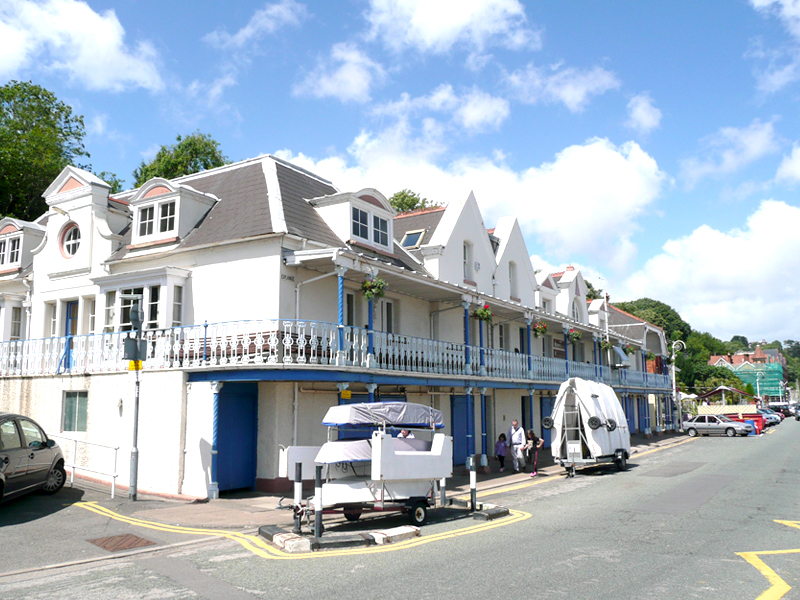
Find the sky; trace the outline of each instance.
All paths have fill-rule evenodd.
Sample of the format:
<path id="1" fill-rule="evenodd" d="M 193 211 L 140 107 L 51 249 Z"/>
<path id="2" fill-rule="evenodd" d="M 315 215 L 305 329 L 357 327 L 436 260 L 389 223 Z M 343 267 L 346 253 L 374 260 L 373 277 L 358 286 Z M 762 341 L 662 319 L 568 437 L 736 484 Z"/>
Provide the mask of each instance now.
<path id="1" fill-rule="evenodd" d="M 510 0 L 390 0 L 186 2 L 41 0 L 2 0 L 0 14 L 0 83 L 27 79 L 50 90 L 84 117 L 92 170 L 114 172 L 131 186 L 133 170 L 178 136 L 198 131 L 211 135 L 233 162 L 269 153 L 290 160 L 332 181 L 343 192 L 375 187 L 388 197 L 405 187 L 436 203 L 458 202 L 474 192 L 489 229 L 505 214 L 518 217 L 535 269 L 554 272 L 573 264 L 598 289 L 607 289 L 613 302 L 650 297 L 674 307 L 693 328 L 726 340 L 742 334 L 752 341 L 800 339 L 800 235 L 800 0 L 542 2 Z"/>

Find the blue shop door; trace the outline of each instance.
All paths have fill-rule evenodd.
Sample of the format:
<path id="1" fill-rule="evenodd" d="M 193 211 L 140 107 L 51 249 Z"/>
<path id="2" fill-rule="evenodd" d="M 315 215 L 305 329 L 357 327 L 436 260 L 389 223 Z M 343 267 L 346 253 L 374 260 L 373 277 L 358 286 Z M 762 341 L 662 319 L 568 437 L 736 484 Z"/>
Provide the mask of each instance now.
<path id="1" fill-rule="evenodd" d="M 638 406 L 639 432 L 644 433 L 647 427 L 649 427 L 648 403 L 645 398 L 639 397 L 636 401 Z"/>
<path id="2" fill-rule="evenodd" d="M 372 428 L 366 428 L 348 429 L 344 427 L 338 429 L 338 440 L 347 440 L 370 439 L 372 434 Z M 339 397 L 339 404 L 342 405 L 362 403 L 369 403 L 369 396 L 365 393 L 352 393 L 349 399 Z"/>
<path id="3" fill-rule="evenodd" d="M 469 438 L 469 444 L 467 439 L 468 426 L 468 422 L 474 422 L 474 407 L 472 403 L 468 403 L 466 395 L 453 395 L 451 398 L 451 428 L 453 439 L 453 465 L 462 465 L 466 464 L 466 458 L 475 452 L 474 437 Z M 468 410 L 471 412 L 468 421 Z"/>
<path id="4" fill-rule="evenodd" d="M 634 399 L 626 395 L 623 404 L 630 434 L 631 433 L 635 433 L 635 412 Z"/>
<path id="5" fill-rule="evenodd" d="M 65 304 L 64 322 L 65 326 L 64 335 L 66 339 L 64 353 L 61 358 L 61 362 L 59 372 L 66 372 L 72 369 L 73 361 L 73 342 L 72 338 L 77 334 L 78 312 L 78 301 L 70 301 Z"/>
<path id="6" fill-rule="evenodd" d="M 552 416 L 553 406 L 554 408 L 555 398 L 551 396 L 543 396 L 540 400 L 541 415 L 542 419 Z M 551 429 L 546 429 L 542 426 L 542 438 L 544 441 L 544 447 L 549 448 L 551 445 Z"/>
<path id="7" fill-rule="evenodd" d="M 219 490 L 224 491 L 255 488 L 256 474 L 257 424 L 258 388 L 257 382 L 225 382 L 219 394 L 218 402 L 219 416 L 217 438 L 218 455 L 217 462 L 217 474 Z"/>

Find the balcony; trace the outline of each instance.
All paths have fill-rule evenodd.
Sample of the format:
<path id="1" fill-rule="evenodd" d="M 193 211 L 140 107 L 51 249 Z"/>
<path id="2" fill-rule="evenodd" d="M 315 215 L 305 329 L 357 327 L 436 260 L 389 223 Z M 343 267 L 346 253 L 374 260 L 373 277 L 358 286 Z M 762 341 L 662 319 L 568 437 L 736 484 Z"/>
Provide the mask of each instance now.
<path id="1" fill-rule="evenodd" d="M 343 327 L 341 343 L 338 325 L 328 322 L 277 320 L 239 321 L 144 331 L 143 338 L 146 343 L 147 357 L 143 365 L 144 371 L 191 369 L 217 370 L 232 367 L 248 366 L 256 368 L 335 368 L 344 366 L 389 372 L 434 376 L 477 377 L 518 382 L 522 388 L 536 382 L 559 383 L 572 376 L 604 382 L 612 386 L 669 390 L 670 384 L 668 376 L 628 370 L 613 370 L 604 366 L 467 345 L 350 327 Z M 124 340 L 133 336 L 133 332 L 116 332 L 102 334 L 0 342 L 0 377 L 72 375 L 128 371 L 128 361 L 124 359 Z"/>

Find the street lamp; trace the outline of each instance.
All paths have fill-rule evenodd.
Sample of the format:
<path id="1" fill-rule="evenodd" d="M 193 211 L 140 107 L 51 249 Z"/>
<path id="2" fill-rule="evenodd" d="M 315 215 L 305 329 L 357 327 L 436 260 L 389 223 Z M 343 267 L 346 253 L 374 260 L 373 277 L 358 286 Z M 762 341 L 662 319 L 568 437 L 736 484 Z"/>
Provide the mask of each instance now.
<path id="1" fill-rule="evenodd" d="M 673 396 L 675 404 L 675 411 L 677 415 L 677 429 L 682 431 L 681 409 L 680 402 L 678 398 L 677 384 L 676 381 L 676 353 L 687 348 L 684 342 L 680 340 L 676 340 L 672 342 L 672 382 Z"/>
<path id="2" fill-rule="evenodd" d="M 762 400 L 760 392 L 760 380 L 761 378 L 765 378 L 765 376 L 764 372 L 759 371 L 756 375 L 757 385 L 757 392 L 758 400 L 762 402 Z"/>

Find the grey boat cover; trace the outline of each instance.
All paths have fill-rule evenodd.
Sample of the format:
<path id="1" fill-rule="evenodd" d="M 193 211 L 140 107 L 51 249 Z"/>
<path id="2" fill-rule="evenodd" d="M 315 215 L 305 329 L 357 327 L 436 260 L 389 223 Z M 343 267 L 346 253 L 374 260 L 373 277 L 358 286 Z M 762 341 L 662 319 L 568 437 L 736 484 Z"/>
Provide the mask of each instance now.
<path id="1" fill-rule="evenodd" d="M 442 412 L 431 407 L 419 404 L 403 402 L 376 402 L 374 403 L 360 403 L 334 406 L 328 410 L 322 422 L 326 426 L 377 426 L 382 425 L 411 428 L 432 428 L 440 429 L 444 427 Z"/>
<path id="2" fill-rule="evenodd" d="M 340 440 L 328 442 L 321 447 L 315 459 L 315 463 L 322 464 L 332 464 L 344 462 L 353 462 L 372 461 L 372 447 L 371 440 Z M 420 439 L 404 439 L 399 437 L 394 439 L 394 451 L 431 451 L 431 442 Z"/>

